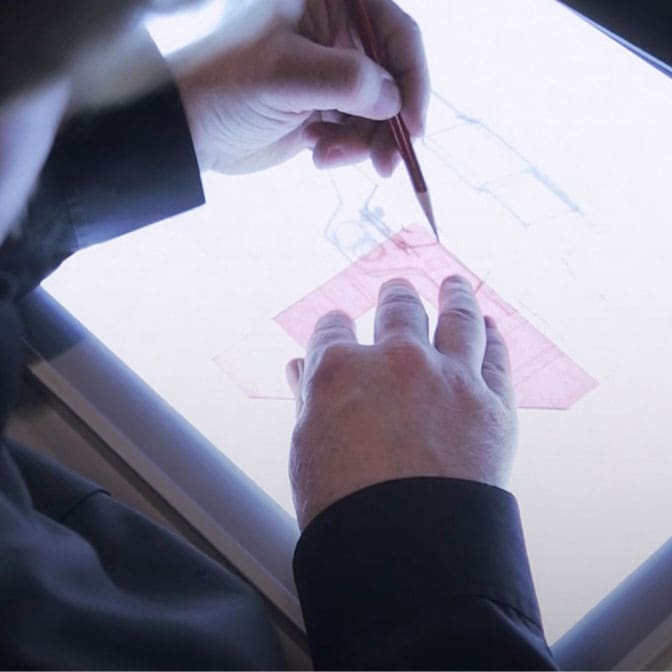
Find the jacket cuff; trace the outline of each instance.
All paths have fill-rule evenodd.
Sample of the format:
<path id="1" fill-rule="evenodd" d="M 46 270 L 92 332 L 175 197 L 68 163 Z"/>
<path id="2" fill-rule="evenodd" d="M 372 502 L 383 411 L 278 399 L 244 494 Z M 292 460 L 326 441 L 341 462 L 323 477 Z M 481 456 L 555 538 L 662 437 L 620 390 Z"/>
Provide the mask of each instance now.
<path id="1" fill-rule="evenodd" d="M 177 88 L 170 80 L 151 93 L 127 105 L 80 115 L 68 122 L 57 136 L 19 229 L 6 240 L 0 249 L 0 271 L 13 279 L 19 295 L 26 294 L 78 249 L 113 238 L 195 207 L 204 202 L 199 170 L 186 117 Z"/>
<path id="2" fill-rule="evenodd" d="M 382 664 L 387 667 L 416 662 L 411 641 L 406 652 L 400 643 L 416 626 L 445 642 L 425 641 L 424 647 L 442 647 L 452 635 L 451 618 L 459 624 L 465 614 L 473 613 L 484 637 L 500 635 L 507 629 L 498 627 L 501 621 L 516 621 L 515 629 L 531 631 L 545 657 L 546 651 L 540 616 L 529 567 L 517 503 L 512 494 L 495 487 L 469 481 L 427 477 L 391 481 L 366 488 L 335 503 L 311 521 L 299 540 L 294 557 L 294 572 L 316 667 Z M 400 646 L 399 659 L 389 658 L 380 650 Z M 492 602 L 505 610 L 490 619 Z M 366 650 L 356 650 L 360 646 L 376 651 L 370 659 Z M 479 611 L 485 602 L 489 605 L 483 613 Z M 438 665 L 448 667 L 446 659 Z M 464 623 L 457 628 L 466 631 Z"/>
<path id="3" fill-rule="evenodd" d="M 69 125 L 55 143 L 52 156 L 59 168 L 60 181 L 69 213 L 69 217 L 78 249 L 115 237 L 180 213 L 202 204 L 204 199 L 199 170 L 188 124 L 176 86 L 170 82 L 130 106 L 111 110 L 90 118 L 80 118 Z"/>

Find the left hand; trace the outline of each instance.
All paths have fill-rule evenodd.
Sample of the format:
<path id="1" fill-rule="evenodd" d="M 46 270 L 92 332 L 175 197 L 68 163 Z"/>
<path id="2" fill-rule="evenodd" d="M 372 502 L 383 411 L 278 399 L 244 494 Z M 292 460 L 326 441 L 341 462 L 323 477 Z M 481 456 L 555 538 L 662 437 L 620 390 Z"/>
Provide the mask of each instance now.
<path id="1" fill-rule="evenodd" d="M 374 346 L 359 345 L 351 319 L 343 313 L 331 312 L 317 322 L 304 360 L 292 360 L 286 370 L 297 401 L 297 417 L 290 456 L 290 476 L 298 522 L 302 531 L 316 515 L 337 501 L 361 489 L 390 480 L 427 476 L 461 479 L 505 487 L 513 463 L 517 433 L 517 422 L 507 347 L 492 318 L 483 318 L 470 283 L 456 275 L 444 280 L 439 291 L 439 312 L 433 345 L 428 341 L 427 316 L 416 290 L 404 280 L 391 280 L 381 287 L 375 320 Z"/>
<path id="2" fill-rule="evenodd" d="M 213 169 L 225 173 L 253 172 L 283 162 L 305 148 L 311 148 L 317 167 L 328 167 L 360 161 L 370 157 L 380 174 L 389 175 L 398 162 L 398 156 L 388 125 L 380 122 L 401 112 L 412 136 L 422 135 L 429 94 L 429 81 L 420 32 L 414 21 L 390 0 L 367 0 L 370 15 L 377 31 L 378 42 L 385 47 L 388 71 L 368 58 L 356 43 L 345 0 L 304 0 L 299 20 L 279 19 L 260 36 L 233 49 L 222 49 L 192 70 L 177 76 L 201 170 Z"/>

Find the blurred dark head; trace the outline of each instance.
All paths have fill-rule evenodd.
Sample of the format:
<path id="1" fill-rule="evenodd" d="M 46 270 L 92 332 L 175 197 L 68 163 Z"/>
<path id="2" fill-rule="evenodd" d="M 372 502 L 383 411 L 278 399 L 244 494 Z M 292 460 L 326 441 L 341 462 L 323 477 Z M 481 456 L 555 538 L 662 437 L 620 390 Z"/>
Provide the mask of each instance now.
<path id="1" fill-rule="evenodd" d="M 87 58 L 103 58 L 110 48 L 114 48 L 116 40 L 131 31 L 147 11 L 167 11 L 189 4 L 195 4 L 195 0 L 2 0 L 0 33 L 0 101 L 20 91 L 31 87 L 45 80 L 68 71 L 79 57 L 85 54 Z"/>
<path id="2" fill-rule="evenodd" d="M 0 147 L 0 244 L 19 219 L 61 122 L 71 112 L 88 107 L 113 103 L 138 94 L 157 84 L 157 77 L 165 77 L 165 70 L 146 35 L 139 29 L 143 18 L 150 11 L 169 11 L 188 4 L 197 4 L 197 0 L 0 0 Z"/>

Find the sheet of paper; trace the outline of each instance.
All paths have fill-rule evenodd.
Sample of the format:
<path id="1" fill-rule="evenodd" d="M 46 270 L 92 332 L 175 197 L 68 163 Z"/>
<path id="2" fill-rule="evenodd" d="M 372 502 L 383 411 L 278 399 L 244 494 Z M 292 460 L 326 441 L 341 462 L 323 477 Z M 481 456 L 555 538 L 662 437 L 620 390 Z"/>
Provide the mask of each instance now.
<path id="1" fill-rule="evenodd" d="M 514 357 L 521 426 L 519 454 L 512 487 L 521 505 L 532 566 L 549 640 L 558 637 L 669 537 L 672 504 L 668 385 L 672 377 L 672 314 L 666 289 L 672 284 L 669 183 L 669 160 L 672 155 L 672 82 L 553 1 L 537 0 L 407 0 L 402 4 L 416 17 L 424 33 L 433 86 L 426 138 L 416 148 L 431 189 L 442 246 L 428 246 L 429 235 L 403 169 L 388 181 L 377 177 L 368 164 L 330 172 L 316 172 L 307 154 L 273 170 L 243 177 L 205 176 L 208 206 L 77 255 L 44 286 L 217 446 L 291 512 L 286 463 L 294 410 L 283 377 L 284 361 L 301 353 L 312 324 L 320 311 L 337 306 L 355 313 L 365 342 L 378 283 L 390 275 L 405 275 L 417 284 L 431 313 L 441 275 L 460 270 L 473 280 L 484 308 L 501 321 Z"/>

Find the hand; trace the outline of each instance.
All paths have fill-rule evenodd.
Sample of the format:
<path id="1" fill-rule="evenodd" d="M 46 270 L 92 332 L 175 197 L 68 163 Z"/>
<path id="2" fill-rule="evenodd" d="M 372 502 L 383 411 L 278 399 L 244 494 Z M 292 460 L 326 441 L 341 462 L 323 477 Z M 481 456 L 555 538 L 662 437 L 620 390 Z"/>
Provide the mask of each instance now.
<path id="1" fill-rule="evenodd" d="M 438 321 L 433 346 L 428 341 L 426 313 L 414 288 L 404 280 L 389 281 L 381 288 L 375 321 L 374 346 L 362 346 L 357 342 L 352 321 L 343 313 L 331 312 L 317 323 L 304 360 L 291 361 L 286 371 L 297 401 L 297 420 L 292 439 L 290 473 L 297 516 L 301 529 L 330 504 L 360 489 L 389 480 L 421 476 L 435 476 L 471 480 L 504 487 L 513 461 L 517 432 L 517 420 L 506 346 L 492 319 L 482 317 L 470 284 L 457 275 L 446 279 L 440 288 Z"/>
<path id="2" fill-rule="evenodd" d="M 383 176 L 391 173 L 399 159 L 388 125 L 380 122 L 401 112 L 412 136 L 422 135 L 429 94 L 429 81 L 420 32 L 415 23 L 390 0 L 367 0 L 370 14 L 386 52 L 388 71 L 371 61 L 358 46 L 344 0 L 300 0 L 301 12 L 298 20 L 284 16 L 276 17 L 260 36 L 234 48 L 222 49 L 194 68 L 176 75 L 185 105 L 200 167 L 226 173 L 252 172 L 280 163 L 305 148 L 312 148 L 317 167 L 331 167 L 372 158 L 375 167 Z"/>

